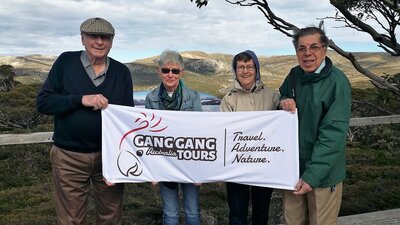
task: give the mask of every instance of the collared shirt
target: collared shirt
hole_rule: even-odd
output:
[[[109,58],[109,57],[106,58],[106,62],[104,71],[101,72],[97,75],[96,75],[92,66],[87,55],[86,51],[82,51],[80,58],[83,65],[89,77],[92,81],[95,86],[99,86],[105,79],[109,64],[110,59]]]
[[[319,74],[324,67],[325,67],[326,63],[325,64],[325,59],[324,59],[321,64],[314,73],[315,73]]]

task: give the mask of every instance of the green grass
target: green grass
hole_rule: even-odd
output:
[[[2,171],[0,178],[0,215],[0,224],[55,224],[55,213],[53,203],[53,185],[51,175],[51,168],[49,158],[50,144],[37,144],[33,145],[0,146],[0,171]],[[400,163],[397,150],[372,149],[365,146],[354,147],[350,146],[347,151],[348,161],[348,170],[345,182],[341,215],[348,215],[395,208],[400,208],[400,182],[398,178],[400,173]],[[141,183],[137,184],[126,184],[123,206],[124,213],[122,224],[134,224],[155,225],[162,224],[162,212],[161,201],[158,191],[158,186],[154,186],[149,183]],[[200,199],[203,217],[211,217],[222,225],[227,223],[228,208],[226,200],[225,183],[211,183],[201,185]],[[88,214],[88,224],[94,224],[95,209],[91,198]]]

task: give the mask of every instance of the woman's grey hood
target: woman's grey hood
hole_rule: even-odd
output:
[[[259,81],[260,81],[260,67],[258,59],[256,55],[253,51],[249,50],[246,50],[242,52],[237,54],[237,55],[245,52],[246,53],[250,55],[255,65],[256,71],[256,77],[255,75],[256,83]],[[236,81],[236,63],[234,59],[232,62],[233,79],[234,78]]]

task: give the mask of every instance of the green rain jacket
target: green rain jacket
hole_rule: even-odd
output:
[[[322,188],[331,187],[344,180],[346,175],[346,140],[350,117],[351,109],[351,89],[349,81],[342,71],[332,65],[332,61],[327,57],[325,59],[325,66],[320,73],[310,73],[306,74],[299,66],[292,68],[289,74],[284,81],[280,89],[281,99],[294,98],[297,106],[299,123],[299,149],[300,177],[314,188]],[[290,79],[294,76],[294,80]]]

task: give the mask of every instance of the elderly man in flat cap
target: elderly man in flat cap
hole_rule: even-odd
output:
[[[101,18],[90,18],[82,23],[80,27],[82,43],[85,49],[84,51],[71,51],[62,53],[55,62],[37,96],[36,109],[41,113],[54,116],[54,133],[53,138],[54,144],[51,149],[50,154],[55,190],[55,201],[58,224],[85,224],[88,202],[91,186],[93,189],[97,213],[96,224],[120,224],[122,211],[123,184],[111,184],[103,180],[102,171],[101,146],[101,109],[106,108],[109,103],[129,106],[133,106],[133,86],[130,71],[125,65],[107,56],[112,46],[115,31],[111,23]]]

